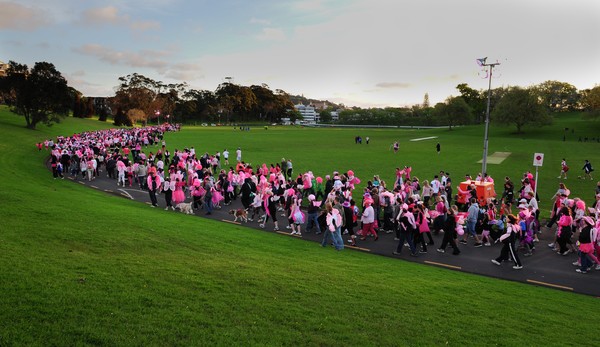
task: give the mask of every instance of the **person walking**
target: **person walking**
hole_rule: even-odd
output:
[[[404,203],[401,207],[400,212],[396,218],[398,226],[397,226],[400,232],[399,237],[398,244],[395,251],[392,253],[395,255],[400,255],[405,242],[408,243],[410,250],[410,256],[418,256],[414,242],[413,237],[415,231],[417,227],[413,213],[411,207]]]
[[[459,255],[460,251],[457,245],[456,218],[458,211],[458,207],[454,204],[447,212],[445,220],[443,224],[444,235],[441,246],[436,250],[441,253],[445,253],[445,249],[449,243],[453,247],[453,255]]]
[[[522,264],[515,248],[515,243],[518,234],[520,230],[518,223],[518,219],[512,214],[507,215],[506,232],[499,238],[503,243],[503,247],[500,254],[497,258],[491,260],[493,264],[500,265],[503,261],[509,260],[509,256],[513,260],[514,264],[513,269],[519,270],[523,268]]]
[[[566,160],[564,157],[561,162],[561,169],[560,173],[558,177],[560,179],[562,178],[567,179],[567,173],[569,169],[568,164],[567,166]]]
[[[585,160],[585,163],[582,169],[584,170],[584,176],[581,178],[584,179],[588,178],[593,181],[593,177],[591,175],[591,174],[594,170],[591,164],[588,160]]]
[[[147,184],[152,207],[157,207],[158,205],[156,194],[160,187],[161,182],[160,179],[155,170],[151,170],[150,173],[147,178]]]
[[[362,233],[362,237],[359,239],[365,241],[367,237],[370,234],[375,236],[375,241],[377,241],[378,237],[377,233],[374,228],[375,216],[374,208],[372,206],[374,200],[370,197],[366,197],[363,203],[365,207],[361,217],[361,220],[363,224]]]

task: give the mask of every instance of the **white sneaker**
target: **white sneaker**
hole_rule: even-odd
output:
[[[554,243],[550,243],[549,242],[548,247],[553,248],[554,248],[555,244]]]
[[[259,224],[260,229],[261,228],[264,228],[266,226],[263,224]]]
[[[596,264],[595,270],[600,270],[600,264],[598,264],[597,266]]]
[[[576,261],[572,263],[572,265],[576,266],[580,266],[582,265],[578,262],[580,261]]]
[[[523,268],[523,266],[521,265],[516,265],[512,267],[514,268],[512,269],[519,270]]]

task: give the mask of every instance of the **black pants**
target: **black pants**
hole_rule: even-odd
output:
[[[166,190],[165,192],[164,190],[165,196],[166,207],[172,207],[172,191],[170,190]]]
[[[454,255],[455,254],[459,254],[460,252],[456,242],[456,237],[455,233],[450,231],[451,232],[444,232],[444,236],[442,242],[441,246],[440,244],[440,249],[445,250],[445,249],[449,243],[452,246]]]
[[[561,234],[559,238],[558,236],[557,243],[558,243],[560,248],[558,252],[563,253],[568,250],[567,245],[568,244],[572,244],[571,238],[572,234],[572,231],[570,227],[562,227]]]
[[[504,241],[503,243],[503,247],[501,250],[500,256],[496,259],[496,261],[501,262],[505,260],[509,260],[509,256],[510,257],[514,260],[515,265],[522,266],[521,262],[516,251],[514,246],[514,242],[508,241]]]
[[[156,194],[156,190],[152,189],[148,191],[150,192],[149,193],[152,205],[154,206],[158,206]]]
[[[198,196],[194,195],[193,198],[193,208],[198,209],[202,207],[202,196]]]
[[[403,246],[404,248],[404,243],[407,242],[409,246],[411,253],[414,254],[416,253],[416,249],[415,245],[413,241],[413,234],[412,230],[401,230],[399,233],[399,239],[396,251],[397,253],[401,253]]]

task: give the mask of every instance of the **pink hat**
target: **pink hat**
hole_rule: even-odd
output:
[[[309,202],[310,201],[314,201],[315,200],[315,196],[314,194],[310,194],[308,197]]]
[[[583,219],[583,221],[592,226],[596,225],[595,224],[594,220],[589,216],[585,216],[581,219]]]
[[[322,183],[323,181],[324,180],[320,177],[317,177],[316,180],[317,183]]]

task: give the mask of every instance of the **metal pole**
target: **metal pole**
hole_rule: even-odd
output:
[[[536,166],[536,171],[535,182],[534,195],[534,199],[538,198],[537,197],[538,180],[538,172],[539,166]]]
[[[493,67],[500,64],[498,63],[494,63],[490,64],[482,64],[489,67],[489,73],[488,80],[489,78],[488,92],[488,96],[486,114],[485,124],[484,143],[482,163],[482,171],[481,173],[483,177],[487,172],[487,167],[488,145],[488,138],[489,118],[490,114],[491,94],[491,83],[493,71]]]

